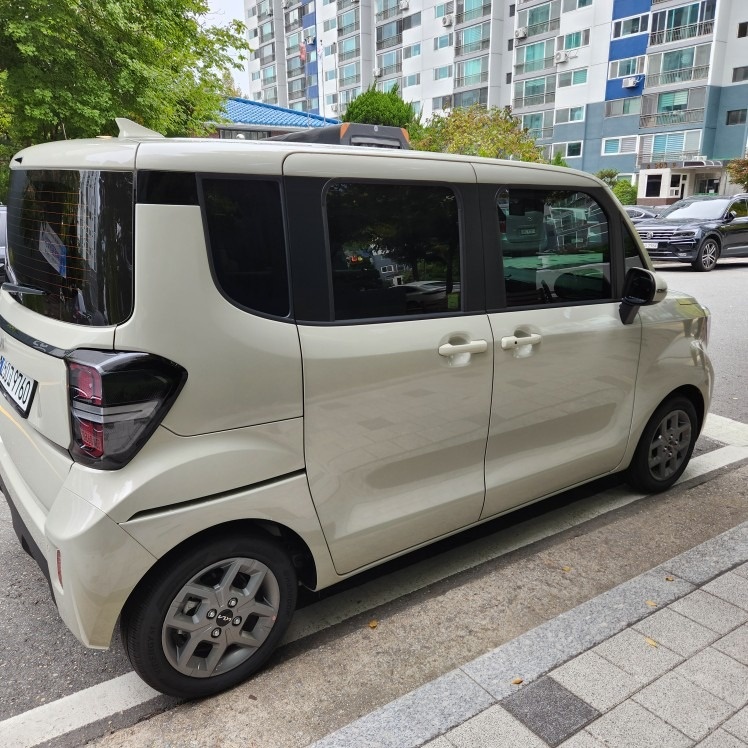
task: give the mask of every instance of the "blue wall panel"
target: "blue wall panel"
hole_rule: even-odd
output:
[[[651,4],[651,0],[615,0],[613,8],[613,19],[625,18],[634,15],[646,13],[650,11]]]
[[[645,33],[629,36],[624,38],[611,41],[609,53],[609,60],[613,60],[624,59],[644,55],[647,50],[649,35]]]
[[[623,98],[630,98],[643,95],[644,83],[645,76],[642,74],[630,77],[636,77],[639,81],[638,85],[634,88],[623,88],[622,82],[623,78],[608,80],[606,84],[606,101]]]

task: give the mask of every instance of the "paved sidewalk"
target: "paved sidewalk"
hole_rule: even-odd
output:
[[[314,748],[419,748],[541,748],[561,746],[565,748],[676,748],[697,745],[707,748],[748,748],[748,521],[575,608],[314,743]]]

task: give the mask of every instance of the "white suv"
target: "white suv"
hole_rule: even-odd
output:
[[[576,485],[622,470],[644,492],[670,487],[686,466],[709,406],[713,374],[706,350],[709,313],[691,297],[667,291],[636,239],[633,227],[605,185],[585,173],[539,165],[399,150],[288,141],[164,139],[124,121],[120,138],[47,144],[26,149],[13,158],[9,210],[9,278],[0,295],[0,476],[20,541],[47,573],[63,621],[87,647],[108,648],[118,618],[131,664],[148,683],[168,694],[199,697],[233,686],[262,666],[282,637],[294,610],[298,584],[317,590],[397,555]],[[561,242],[555,217],[566,210],[582,218],[573,242]],[[375,145],[378,129],[361,141]]]

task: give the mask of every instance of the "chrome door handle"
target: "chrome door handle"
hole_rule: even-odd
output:
[[[439,346],[438,351],[439,355],[446,357],[450,357],[458,354],[469,353],[482,353],[487,351],[488,345],[486,340],[477,340],[459,344],[455,344],[447,343]]]
[[[505,350],[510,350],[520,346],[535,345],[541,342],[542,338],[541,334],[530,334],[525,336],[510,336],[501,338],[501,347]]]

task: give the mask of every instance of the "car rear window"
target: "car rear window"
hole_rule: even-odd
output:
[[[8,212],[8,251],[9,281],[35,290],[39,293],[15,293],[15,297],[22,305],[51,318],[80,325],[103,326],[120,323],[131,315],[133,304],[133,173],[89,170],[16,170],[12,172]]]

